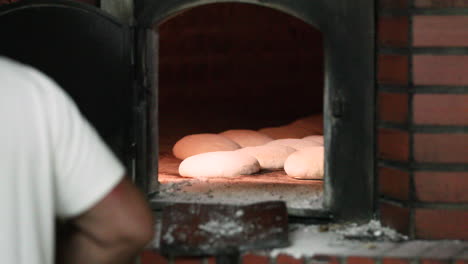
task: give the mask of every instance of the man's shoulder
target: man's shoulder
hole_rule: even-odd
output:
[[[34,100],[38,99],[46,104],[47,100],[52,102],[58,100],[62,101],[67,99],[62,98],[64,93],[56,83],[49,77],[34,67],[0,56],[0,82],[2,85],[0,92],[14,94],[23,98],[23,106],[27,102],[28,98]]]
[[[0,74],[23,74],[27,72],[33,72],[34,70],[32,67],[28,66],[17,61],[11,59],[7,57],[0,56]]]

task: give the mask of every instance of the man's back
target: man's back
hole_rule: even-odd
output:
[[[0,213],[0,252],[3,263],[28,264],[54,262],[55,217],[67,219],[76,217],[84,213],[101,200],[122,180],[124,169],[99,138],[94,130],[80,115],[76,107],[66,95],[50,80],[31,68],[0,58]]]

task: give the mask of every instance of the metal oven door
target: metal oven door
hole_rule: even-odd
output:
[[[100,135],[127,167],[129,176],[147,179],[146,175],[136,175],[146,173],[145,166],[144,153],[137,155],[139,142],[144,142],[136,128],[139,122],[144,124],[144,114],[138,112],[137,85],[134,68],[133,51],[134,40],[132,30],[129,26],[122,24],[96,8],[87,5],[69,1],[21,1],[20,3],[12,4],[0,8],[0,34],[2,38],[0,45],[0,54],[37,68],[52,78],[74,99],[82,113],[95,127]]]

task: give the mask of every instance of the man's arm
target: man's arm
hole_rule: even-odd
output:
[[[58,234],[57,263],[70,264],[78,263],[95,264],[130,264],[139,252],[150,240],[154,235],[153,227],[154,223],[152,214],[147,202],[139,191],[129,180],[125,178],[106,196],[90,209],[79,216],[69,221]]]

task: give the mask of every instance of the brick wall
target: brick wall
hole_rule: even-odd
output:
[[[444,241],[437,242],[419,241],[412,241],[400,244],[387,243],[381,245],[377,248],[358,248],[340,252],[325,252],[301,257],[297,257],[284,254],[280,254],[276,256],[259,255],[252,253],[247,253],[241,256],[238,264],[468,264],[468,243],[455,243]],[[161,255],[156,251],[147,250],[141,254],[141,264],[216,264],[216,257],[165,257]]]
[[[269,125],[281,125],[284,120],[291,121],[298,117],[322,111],[323,105],[323,42],[321,32],[302,21],[283,12],[251,4],[231,3],[220,3],[200,6],[187,10],[165,21],[158,26],[160,39],[159,62],[159,111],[162,119],[166,116],[173,118],[178,111],[191,112],[214,113],[228,117],[240,116],[246,119],[259,120],[282,119],[274,124],[260,124],[257,128]]]
[[[378,5],[377,53],[378,99],[378,190],[380,194],[380,214],[383,222],[396,228],[414,238],[431,239],[468,239],[468,0],[379,0]]]

